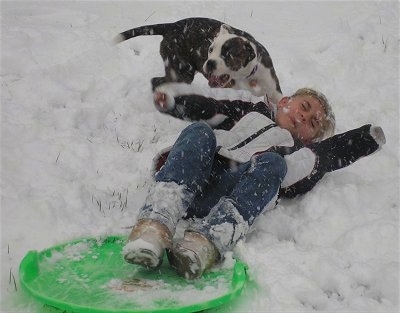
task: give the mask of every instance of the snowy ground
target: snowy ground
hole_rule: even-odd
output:
[[[242,298],[217,312],[307,312],[316,310],[330,312],[399,312],[399,237],[399,91],[398,87],[399,23],[399,4],[395,2],[212,2],[207,1],[163,2],[72,2],[37,2],[1,1],[1,70],[2,84],[1,113],[2,245],[1,280],[2,312],[43,312],[43,307],[22,294],[18,279],[18,264],[29,250],[38,250],[79,237],[127,233],[143,200],[150,181],[149,170],[152,156],[169,142],[187,124],[157,112],[153,107],[149,79],[164,73],[158,50],[160,37],[137,38],[116,47],[108,43],[119,32],[139,25],[172,21],[191,16],[213,17],[247,31],[267,47],[272,57],[285,95],[300,87],[309,86],[322,90],[331,101],[336,112],[338,133],[368,123],[383,126],[388,143],[377,153],[345,169],[326,176],[314,190],[302,197],[280,203],[277,209],[260,217],[256,230],[237,251],[249,265],[253,283]],[[193,83],[207,89],[204,79],[199,76]]]

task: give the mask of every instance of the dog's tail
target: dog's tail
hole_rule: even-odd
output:
[[[164,35],[166,32],[170,30],[169,23],[164,23],[166,24],[158,24],[152,25],[142,26],[128,30],[125,31],[119,34],[114,38],[113,43],[117,44],[123,41],[139,36],[160,35]]]

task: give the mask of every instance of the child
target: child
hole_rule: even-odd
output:
[[[237,242],[245,237],[253,223],[260,214],[274,207],[278,196],[292,197],[310,190],[325,173],[347,166],[361,157],[376,151],[385,141],[381,128],[368,125],[327,139],[334,131],[335,119],[325,95],[311,89],[303,88],[290,97],[283,97],[276,107],[268,106],[263,102],[255,103],[220,101],[196,95],[172,97],[166,93],[155,92],[155,101],[161,110],[177,117],[213,121],[218,129],[214,131],[206,122],[193,123],[184,129],[170,151],[164,164],[165,152],[155,159],[156,170],[155,183],[151,188],[123,252],[126,261],[156,269],[161,263],[166,249],[169,263],[180,275],[189,279],[197,278],[219,261],[225,252],[233,249]],[[181,217],[197,217],[186,231],[183,238],[172,241],[177,224]]]

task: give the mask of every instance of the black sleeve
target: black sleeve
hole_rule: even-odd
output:
[[[187,95],[183,96],[174,97],[175,103],[174,109],[164,112],[178,118],[192,121],[203,120],[207,121],[214,118],[219,121],[210,125],[215,128],[228,130],[233,127],[235,123],[248,113],[254,111],[258,112],[272,118],[272,114],[264,102],[255,103],[238,100],[218,100],[198,95]]]
[[[281,197],[291,198],[305,193],[312,189],[321,178],[328,172],[334,171],[348,166],[363,157],[371,154],[377,150],[379,146],[375,140],[370,134],[371,125],[365,125],[361,127],[329,138],[318,143],[314,143],[308,146],[314,153],[316,156],[315,166],[310,175],[290,186],[281,189],[280,194]]]

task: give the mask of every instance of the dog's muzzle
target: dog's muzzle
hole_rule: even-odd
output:
[[[220,75],[212,75],[213,71],[215,71],[217,67],[217,62],[214,60],[210,59],[205,62],[203,68],[206,77],[208,81],[209,86],[213,88],[231,87],[229,83],[230,83],[230,75],[226,74]]]

